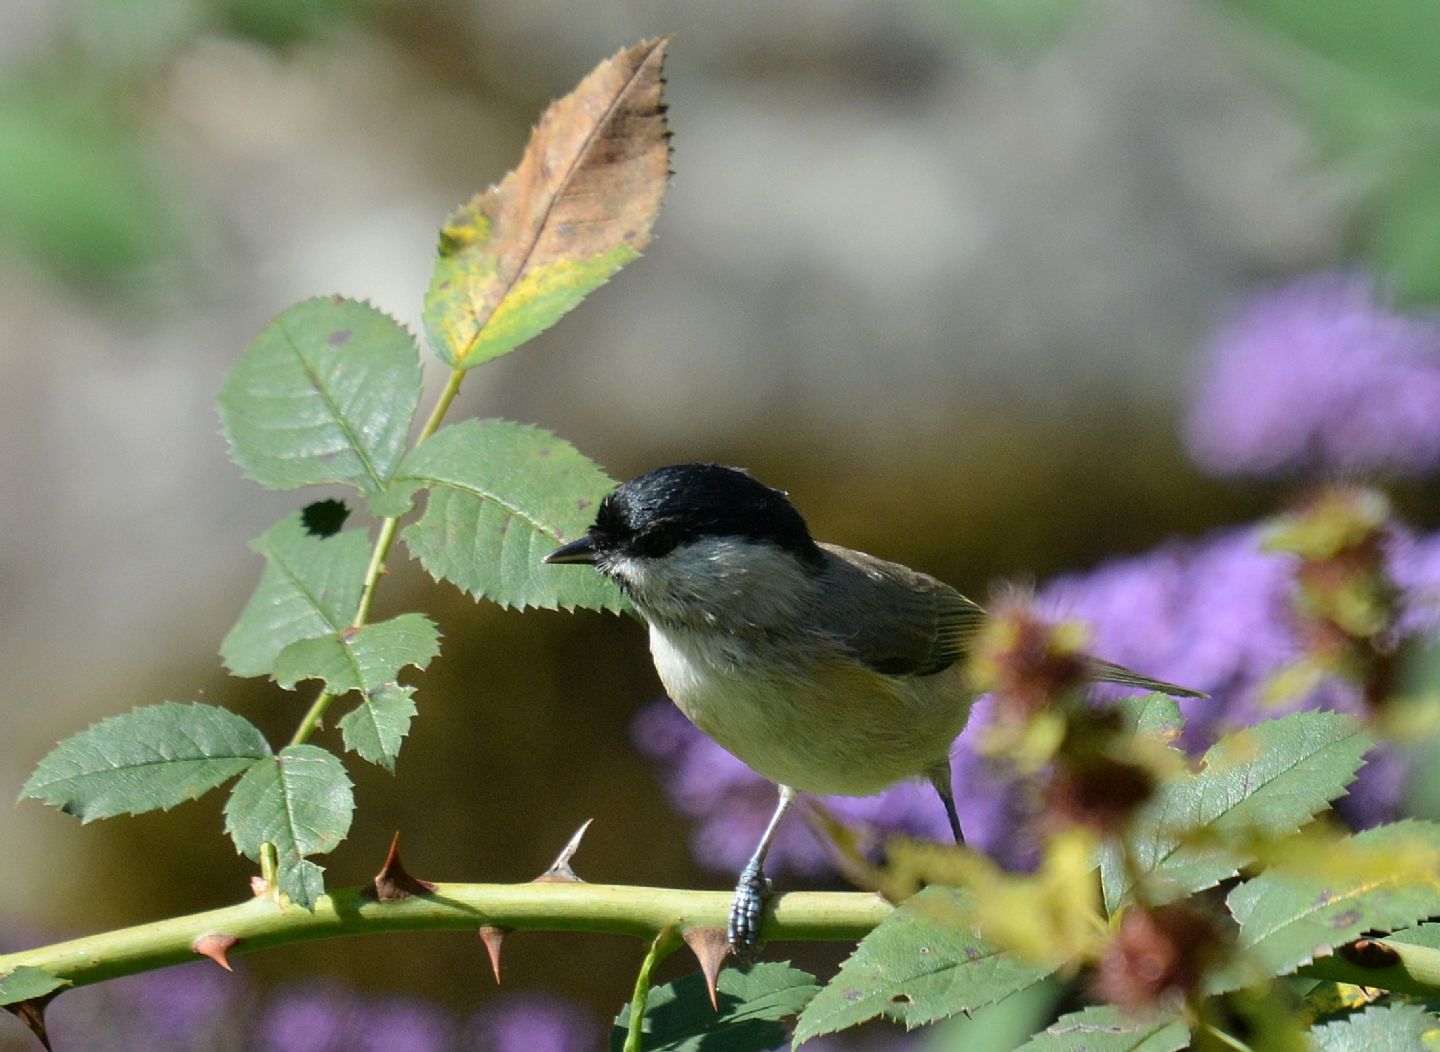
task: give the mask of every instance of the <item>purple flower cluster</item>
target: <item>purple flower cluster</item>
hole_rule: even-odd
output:
[[[1387,306],[1371,280],[1358,273],[1314,275],[1258,296],[1241,307],[1215,339],[1190,414],[1187,431],[1189,449],[1199,464],[1215,473],[1264,475],[1300,471],[1418,474],[1440,467],[1440,317],[1401,314]]]
[[[1288,698],[1279,706],[1264,696],[1274,674],[1301,656],[1304,648],[1290,613],[1293,558],[1261,549],[1259,528],[1249,527],[1216,533],[1194,542],[1172,542],[1143,555],[1110,561],[1089,573],[1058,578],[1043,591],[1040,601],[1052,615],[1077,618],[1092,627],[1093,652],[1143,672],[1209,692],[1211,698],[1180,703],[1187,718],[1185,745],[1198,751],[1225,732],[1302,707],[1358,711],[1362,702],[1354,685],[1327,679],[1302,697]],[[1404,595],[1397,634],[1406,637],[1434,631],[1440,623],[1440,534],[1421,539],[1397,530],[1386,550],[1388,571]],[[1392,817],[1403,787],[1404,764],[1393,752],[1374,750],[1339,809],[1351,822],[1364,827]]]

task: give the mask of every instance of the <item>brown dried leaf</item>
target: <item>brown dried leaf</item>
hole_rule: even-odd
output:
[[[550,105],[534,132],[519,165],[505,178],[458,210],[442,229],[439,257],[425,305],[425,323],[438,353],[454,368],[470,368],[510,351],[549,326],[647,246],[669,173],[669,149],[662,93],[662,68],[668,36],[637,43],[600,64],[572,93]]]

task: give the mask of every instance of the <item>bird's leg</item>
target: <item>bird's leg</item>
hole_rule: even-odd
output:
[[[732,900],[727,932],[730,946],[737,959],[743,963],[753,960],[760,949],[760,930],[764,909],[770,894],[770,882],[763,874],[763,863],[781,820],[795,799],[796,791],[788,786],[780,785],[777,805],[754,852],[741,873]]]
[[[957,844],[964,844],[964,839],[955,805],[952,784],[951,767],[948,757],[945,760],[932,766],[926,773],[929,780],[935,789],[945,809],[952,833]]]

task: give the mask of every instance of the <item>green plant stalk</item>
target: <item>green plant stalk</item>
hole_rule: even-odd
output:
[[[667,925],[655,936],[638,972],[630,1005],[630,1013],[627,1034],[622,1052],[641,1052],[643,1021],[654,968],[683,943],[674,925]]]
[[[1362,965],[1339,954],[1335,954],[1316,960],[1300,970],[1299,974],[1312,978],[1384,989],[1389,991],[1433,997],[1440,993],[1440,950],[1389,939],[1374,940],[1395,953],[1395,963],[1379,968]]]
[[[351,627],[360,628],[367,622],[378,583],[384,572],[384,567],[398,530],[398,516],[382,519],[367,569],[361,596]],[[454,370],[411,448],[417,447],[436,432],[457,395],[466,373],[462,370]],[[302,718],[290,740],[289,745],[303,745],[318,727],[335,695],[322,691],[313,702]]]
[[[290,944],[344,936],[418,930],[475,930],[484,924],[514,930],[603,932],[652,939],[665,930],[683,931],[699,927],[725,927],[732,893],[551,881],[516,884],[439,883],[433,893],[382,904],[353,887],[321,896],[313,913],[264,895],[236,905],[84,937],[0,956],[0,976],[23,966],[37,967],[79,986],[195,960],[194,943],[200,936],[223,933],[239,940],[229,952],[231,957]],[[767,940],[854,941],[864,936],[891,912],[892,907],[877,895],[852,892],[796,892],[776,896],[764,930]]]

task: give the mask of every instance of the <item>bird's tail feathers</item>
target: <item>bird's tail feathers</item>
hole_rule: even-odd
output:
[[[1195,698],[1202,699],[1210,697],[1207,693],[1147,677],[1117,664],[1096,659],[1090,659],[1090,674],[1093,680],[1159,692],[1177,698]]]

